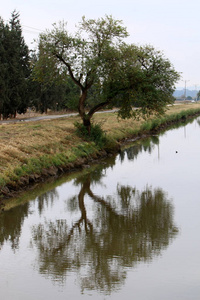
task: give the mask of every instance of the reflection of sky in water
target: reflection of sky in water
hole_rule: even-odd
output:
[[[151,154],[146,151],[140,152],[137,157],[132,160],[129,160],[126,155],[122,164],[117,164],[112,168],[106,169],[106,173],[109,178],[109,191],[112,186],[114,192],[116,183],[124,184],[137,187],[139,189],[143,189],[146,185],[156,187],[161,187],[168,192],[170,196],[191,196],[192,194],[197,195],[198,189],[200,170],[198,167],[200,148],[200,139],[198,138],[199,126],[193,124],[189,124],[186,129],[183,127],[171,131],[159,137],[159,145],[154,145]],[[101,189],[101,187],[96,189],[97,194]],[[120,162],[120,158],[118,156],[116,160]],[[102,182],[106,181],[106,178],[102,178]],[[105,190],[106,188],[106,183],[105,184]]]

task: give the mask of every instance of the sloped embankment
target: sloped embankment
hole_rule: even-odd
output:
[[[172,108],[163,118],[155,118],[145,122],[138,122],[131,120],[115,123],[117,119],[116,114],[102,115],[97,117],[96,122],[100,122],[107,135],[107,143],[101,148],[91,142],[84,141],[77,137],[75,133],[73,123],[77,121],[78,117],[57,120],[34,122],[23,124],[0,125],[0,158],[1,162],[0,167],[0,195],[1,199],[11,197],[27,188],[52,176],[56,177],[63,173],[67,173],[79,168],[80,169],[109,155],[112,155],[120,150],[120,143],[125,142],[130,139],[137,139],[164,129],[176,123],[183,122],[200,114],[200,104],[194,108],[187,107],[182,110],[174,112]],[[112,125],[109,124],[113,121]]]

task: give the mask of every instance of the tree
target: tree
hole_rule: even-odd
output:
[[[192,100],[193,98],[191,96],[187,96],[186,100]]]
[[[43,50],[43,54],[40,59],[48,58],[50,65],[52,61],[60,72],[66,71],[71,78],[75,85],[79,87],[80,93],[78,109],[84,125],[90,134],[91,124],[91,119],[94,113],[106,106],[112,107],[117,104],[121,107],[119,113],[123,118],[135,116],[136,112],[132,108],[132,104],[137,100],[141,108],[137,113],[147,114],[153,112],[161,113],[166,105],[172,102],[172,95],[174,83],[178,80],[179,75],[173,68],[170,62],[163,57],[161,53],[157,51],[152,47],[137,47],[133,45],[128,45],[121,41],[128,36],[126,28],[121,25],[122,21],[114,20],[110,15],[96,20],[92,19],[86,20],[84,16],[80,23],[77,31],[74,35],[70,35],[66,28],[65,23],[55,24],[52,30],[40,35],[40,41],[39,45]],[[92,106],[87,113],[89,95],[91,90],[95,91],[95,98],[92,102]]]
[[[78,98],[79,92],[78,87],[73,83],[71,78],[63,71],[59,70],[56,66],[55,60],[49,60],[47,56],[44,53],[44,49],[41,47],[39,47],[39,53],[32,52],[31,60],[32,68],[31,80],[32,82],[32,95],[34,95],[31,100],[31,104],[40,112],[47,112],[48,109],[58,110],[59,109],[74,109],[78,107],[77,103],[76,98]]]
[[[0,75],[0,120],[1,118],[2,113],[3,115],[4,107],[5,103],[8,101],[8,97],[7,93],[8,89],[8,79],[7,64],[6,47],[6,43],[9,32],[9,28],[8,25],[5,25],[3,19],[0,18],[0,66],[1,70]]]
[[[1,114],[3,114],[3,118],[6,118],[10,115],[15,116],[17,112],[20,113],[24,113],[28,105],[28,99],[29,95],[28,90],[28,79],[30,74],[29,61],[29,51],[27,46],[22,35],[22,31],[19,18],[19,14],[15,10],[12,14],[11,19],[8,25],[4,25],[3,21],[1,21],[1,35],[0,50],[3,55],[0,62],[3,72],[1,75],[1,87],[4,86],[1,89]]]

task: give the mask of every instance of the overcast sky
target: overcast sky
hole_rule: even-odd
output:
[[[62,0],[6,0],[1,4],[0,15],[5,22],[10,19],[12,11],[15,9],[20,13],[20,19],[23,30],[23,34],[26,42],[30,48],[35,46],[31,42],[38,37],[38,33],[47,29],[52,29],[52,24],[63,20],[67,22],[70,31],[74,30],[74,24],[78,23],[84,14],[88,18],[94,18],[103,17],[107,14],[113,16],[113,18],[122,20],[130,35],[127,42],[142,45],[148,44],[153,45],[157,50],[162,50],[165,55],[172,63],[177,71],[182,73],[182,80],[177,84],[177,88],[186,86],[193,89],[197,88],[200,89],[200,0],[194,0],[133,0]]]

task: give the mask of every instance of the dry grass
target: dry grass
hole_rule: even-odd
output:
[[[52,120],[46,120],[34,122],[33,121],[13,124],[0,125],[0,177],[6,177],[13,172],[13,170],[24,165],[26,165],[31,158],[37,158],[45,155],[50,157],[60,153],[64,153],[69,156],[71,155],[71,149],[81,144],[82,140],[75,135],[74,121],[80,121],[80,117],[70,117],[68,118],[63,118]],[[144,121],[126,120],[118,120],[116,113],[103,113],[94,115],[94,122],[101,124],[103,129],[108,135],[116,139],[121,139],[134,133],[135,130],[139,128]],[[190,104],[186,104],[169,107],[167,114],[179,113],[181,111],[191,109],[200,109],[200,104],[194,103]]]
[[[45,154],[53,154],[61,152],[67,148],[73,147],[76,143],[80,142],[78,138],[74,135],[74,128],[73,123],[76,118],[72,118],[60,119],[45,121],[47,120],[42,121],[23,123],[0,125],[0,170],[1,174],[8,166],[15,166],[22,163],[26,162],[28,158],[33,157],[38,157]]]
[[[110,113],[108,119],[108,114],[96,114],[94,117],[94,121],[98,123],[102,124],[102,127],[108,135],[112,135],[114,138],[118,139],[123,138],[124,134],[128,135],[129,133],[132,134],[139,129],[144,122],[144,120],[142,119],[138,121],[133,119],[123,120],[119,120],[116,113]],[[181,112],[182,111],[184,111],[192,109],[200,109],[200,103],[190,103],[188,104],[179,104],[171,106],[169,106],[166,112],[167,115],[177,114]]]

